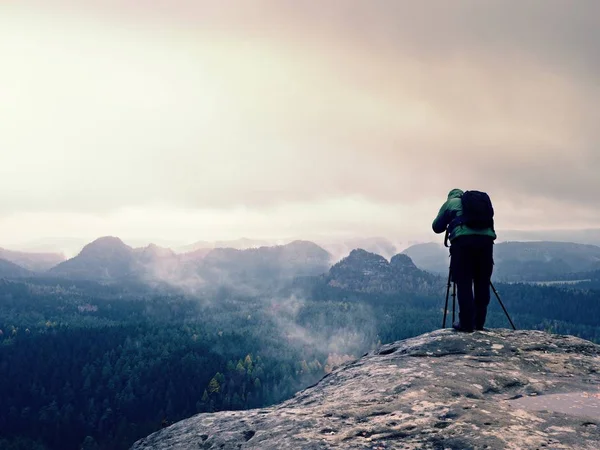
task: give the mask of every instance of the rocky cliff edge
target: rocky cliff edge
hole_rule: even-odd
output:
[[[338,368],[315,385],[300,392],[290,400],[272,407],[254,410],[200,414],[172,425],[137,442],[132,450],[246,449],[466,449],[600,449],[600,346],[571,336],[552,335],[542,332],[497,330],[463,334],[448,330],[439,330],[413,338],[385,345],[376,351]]]

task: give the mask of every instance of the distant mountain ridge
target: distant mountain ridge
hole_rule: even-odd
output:
[[[352,250],[332,267],[336,257],[314,242],[297,240],[284,245],[261,246],[244,249],[224,248],[203,248],[185,253],[177,253],[171,249],[152,244],[145,247],[133,248],[118,238],[109,236],[100,238],[84,246],[77,256],[65,261],[58,254],[32,254],[0,250],[12,258],[11,262],[23,269],[33,269],[27,276],[36,276],[35,272],[44,272],[49,276],[110,282],[122,281],[164,282],[175,285],[188,283],[192,277],[195,284],[210,283],[250,283],[259,284],[279,279],[319,275],[329,273],[335,275],[340,268],[351,271],[356,269],[355,275],[368,284],[380,284],[384,290],[400,289],[393,277],[404,277],[404,283],[418,290],[429,284],[427,276],[447,274],[449,263],[448,250],[436,243],[417,244],[389,257],[360,247]],[[501,242],[494,245],[494,279],[510,282],[527,281],[558,281],[585,275],[600,269],[600,246],[564,242],[540,241],[536,242]],[[391,242],[375,238],[364,241],[389,253],[395,248]],[[15,276],[26,273],[6,266],[5,273]],[[46,271],[40,269],[56,261],[60,262]],[[344,283],[349,286],[349,277],[344,275]],[[246,239],[247,244],[257,242]],[[331,281],[336,284],[335,277]]]
[[[432,242],[428,243],[418,244],[409,247],[401,253],[408,256],[412,259],[416,266],[424,270],[434,273],[447,273],[449,269],[449,265],[450,261],[449,256],[449,250],[437,243]]]
[[[78,255],[57,265],[49,271],[51,275],[68,278],[108,281],[134,280],[171,282],[175,284],[185,284],[187,278],[194,277],[198,283],[228,283],[245,282],[256,279],[261,280],[321,274],[329,269],[331,255],[316,244],[306,241],[295,241],[282,246],[263,247],[240,250],[228,248],[217,248],[206,252],[196,251],[180,255],[169,249],[152,244],[146,247],[132,248],[116,237],[102,237],[86,245]]]
[[[578,229],[570,230],[566,229],[550,230],[503,230],[499,233],[503,241],[517,241],[517,242],[532,241],[570,242],[580,244],[588,244],[600,246],[600,228],[590,228],[586,229]]]
[[[38,272],[43,272],[57,265],[65,260],[65,256],[60,253],[36,252],[28,252],[8,250],[0,247],[0,259],[6,260],[31,271]]]
[[[191,244],[179,247],[175,249],[176,253],[183,254],[200,250],[204,250],[222,248],[229,248],[239,250],[243,250],[262,247],[271,246],[275,245],[273,241],[245,238],[239,238],[241,239],[229,240],[205,241],[198,241]]]
[[[199,264],[199,272],[203,278],[210,282],[217,283],[241,283],[255,285],[263,285],[278,280],[283,280],[301,276],[311,276],[326,273],[330,266],[331,255],[327,251],[310,241],[294,241],[288,244],[273,246],[267,246],[242,250],[222,248],[214,249],[205,256]]]
[[[495,252],[496,269],[498,278],[513,281],[543,281],[555,279],[561,279],[563,275],[590,271],[597,267],[600,262],[600,247],[594,245],[560,242],[541,241],[542,242],[507,242],[496,245]]]
[[[5,278],[9,279],[29,277],[34,275],[34,272],[28,270],[18,265],[4,259],[0,259],[0,279]]]
[[[600,267],[600,247],[594,245],[565,242],[543,241],[533,241],[529,242],[501,242],[494,245],[494,277],[502,281],[546,281],[564,277],[567,274],[583,273],[596,270]],[[435,273],[447,273],[450,260],[448,250],[438,243],[428,243],[415,245],[406,249],[403,253],[410,256],[419,268]]]

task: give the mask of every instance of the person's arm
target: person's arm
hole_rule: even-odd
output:
[[[441,207],[437,216],[434,220],[432,224],[432,228],[435,233],[438,234],[445,232],[447,227],[451,220],[448,207],[448,200]]]

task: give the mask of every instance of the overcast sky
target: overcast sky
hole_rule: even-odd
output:
[[[489,0],[407,1],[399,0],[210,0],[2,1],[0,5],[0,246],[11,247],[42,237],[93,238],[104,235],[160,239],[183,243],[203,239],[311,237],[315,235],[383,235],[397,240],[417,236],[435,240],[430,223],[451,188],[487,190],[494,201],[498,229],[600,227],[600,2],[596,0]]]

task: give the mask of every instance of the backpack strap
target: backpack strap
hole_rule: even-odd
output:
[[[450,234],[457,226],[463,225],[464,223],[464,216],[457,216],[450,222],[447,228]]]

